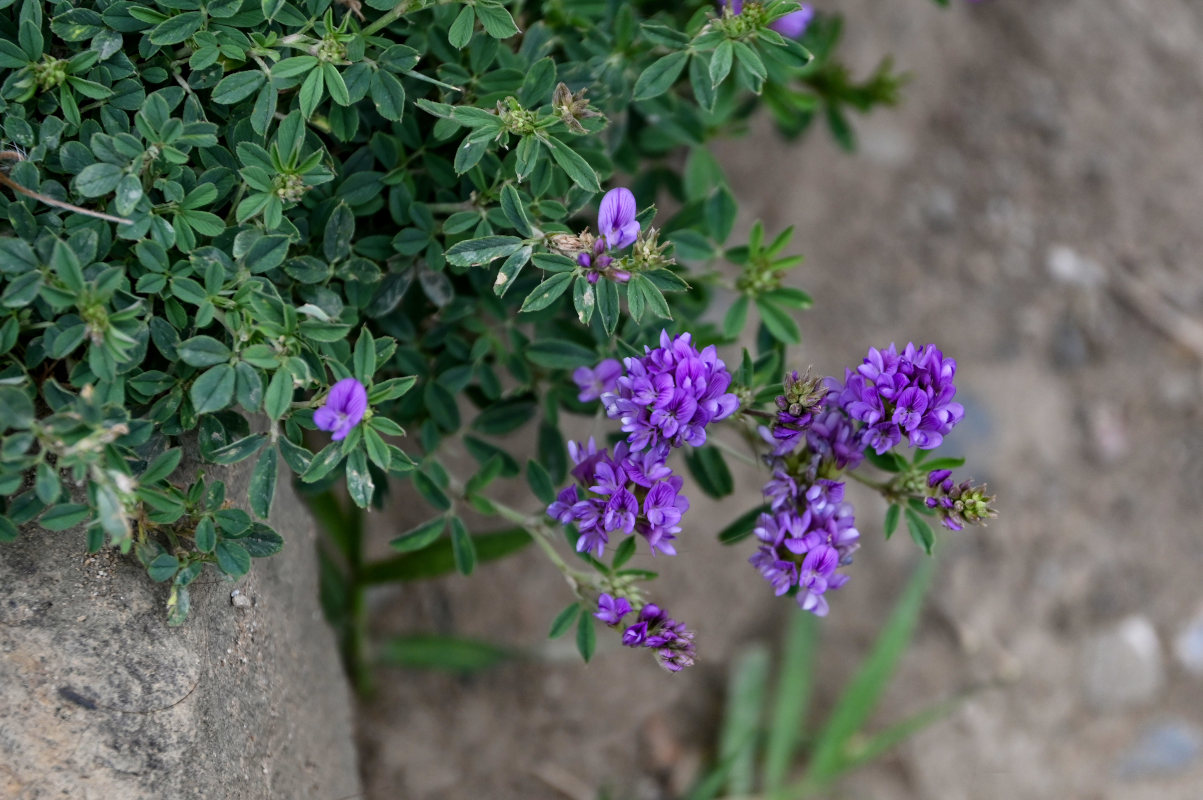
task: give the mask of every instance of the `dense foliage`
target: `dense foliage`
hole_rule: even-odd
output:
[[[565,440],[566,414],[591,413],[594,399],[626,427],[634,398],[602,379],[591,397],[569,378],[614,356],[638,362],[671,331],[691,331],[695,357],[714,365],[704,346],[756,341],[724,378],[722,413],[690,410],[703,424],[729,418],[755,447],[758,418],[789,427],[803,453],[809,420],[775,418],[788,345],[801,339],[795,316],[811,299],[782,280],[802,259],[786,254],[790,231],[771,237],[757,224],[748,243],[729,244],[738,206],[705,142],[737,132],[757,107],[766,106],[784,134],[794,137],[819,118],[846,147],[854,143],[845,112],[893,101],[898,83],[887,63],[862,84],[835,57],[842,21],[828,14],[800,23],[795,0],[717,7],[707,3],[316,0],[103,0],[87,3],[0,0],[0,103],[8,145],[0,154],[0,420],[1,542],[33,523],[52,532],[86,524],[90,549],[111,545],[136,554],[154,580],[170,583],[169,620],[176,625],[188,615],[188,586],[208,563],[234,578],[284,543],[266,522],[278,481],[296,477],[307,488],[335,543],[322,575],[327,608],[351,640],[358,636],[363,585],[473,567],[535,540],[570,579],[577,598],[555,621],[556,634],[578,622],[578,644],[589,657],[597,601],[633,603],[648,644],[678,625],[644,602],[634,584],[650,574],[622,568],[635,546],[580,545],[581,518],[558,514],[583,563],[569,568],[556,552],[564,536],[545,515],[512,509],[486,491],[495,480],[522,474],[545,504],[585,458]],[[408,480],[430,507],[430,519],[396,540],[396,559],[364,563],[358,508],[381,507],[392,479]],[[922,486],[927,469],[878,447],[873,460],[900,477],[881,486],[929,550],[933,489]],[[730,474],[721,448],[655,423],[708,493],[730,493]],[[253,463],[248,497],[229,497],[202,464]],[[502,532],[469,531],[467,509],[519,526]],[[644,517],[622,516],[598,529],[631,533]],[[622,485],[621,503],[643,503],[649,486]],[[656,521],[683,510],[659,488]],[[466,452],[477,466],[453,475],[446,455]],[[178,469],[191,436],[202,465]],[[703,317],[718,297],[729,309],[718,325]],[[779,447],[769,462],[801,476]],[[755,512],[728,539],[753,532]],[[807,409],[826,401],[812,384]],[[720,402],[698,389],[690,403]],[[645,435],[628,455],[657,444]],[[618,181],[631,190],[600,197]],[[656,199],[675,210],[657,217]]]

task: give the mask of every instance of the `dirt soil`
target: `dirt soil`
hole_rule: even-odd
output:
[[[935,586],[913,646],[877,718],[884,724],[966,688],[985,685],[948,718],[837,787],[832,798],[991,800],[1203,797],[1203,676],[1189,672],[1174,646],[1202,605],[1203,432],[1199,425],[1203,230],[1198,217],[1203,201],[1203,7],[1193,0],[991,0],[941,11],[922,1],[843,0],[851,60],[863,74],[887,51],[913,76],[902,106],[858,123],[862,153],[845,157],[822,135],[797,148],[775,139],[766,127],[717,150],[736,182],[747,224],[761,217],[772,232],[792,223],[807,261],[794,277],[818,302],[801,320],[806,340],[797,361],[829,375],[858,362],[869,345],[935,341],[959,361],[958,384],[968,418],[947,444],[998,492],[1003,517],[986,528],[945,537]],[[464,679],[426,673],[389,673],[378,697],[361,707],[360,739],[368,799],[591,798],[604,786],[617,798],[667,798],[688,781],[713,744],[728,662],[747,642],[773,641],[792,607],[775,599],[745,560],[751,548],[721,549],[712,534],[755,500],[760,476],[747,471],[736,499],[695,507],[683,557],[656,560],[658,599],[698,631],[701,665],[674,678],[608,640],[587,668],[574,658],[569,641],[540,645],[551,618],[568,598],[561,580],[534,551],[483,569],[474,577],[394,590],[376,597],[380,632],[445,631],[538,647],[543,658]],[[820,652],[819,714],[862,656],[916,557],[905,535],[886,543],[880,537],[881,503],[856,495],[864,543],[849,585],[834,597]]]

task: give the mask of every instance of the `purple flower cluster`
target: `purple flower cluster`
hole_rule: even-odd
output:
[[[616,378],[612,389],[602,392],[601,399],[608,417],[620,420],[631,451],[641,451],[665,443],[673,447],[689,444],[696,447],[706,443],[706,425],[730,416],[740,407],[736,394],[727,392],[732,377],[712,344],[699,352],[693,345],[690,334],[685,333],[673,338],[662,330],[658,349],[647,348],[644,357],[624,359],[626,374]],[[597,379],[596,370],[590,377],[590,384]]]
[[[562,524],[576,524],[579,535],[575,549],[601,557],[611,534],[639,534],[647,541],[654,556],[657,551],[670,555],[677,553],[672,543],[681,529],[678,523],[689,506],[689,500],[679,492],[684,481],[665,464],[670,448],[663,444],[635,453],[623,442],[615,446],[612,454],[605,448],[599,450],[591,438],[586,445],[569,442],[569,451],[574,463],[571,473],[576,482],[560,492],[555,501],[548,506],[547,513]]]
[[[859,533],[854,526],[853,507],[844,500],[844,484],[821,478],[810,486],[801,487],[782,471],[766,488],[772,513],[761,514],[754,532],[761,543],[757,552],[749,560],[773,587],[778,596],[795,589],[799,608],[824,617],[830,610],[824,592],[839,588],[847,582],[849,576],[835,572],[839,566],[851,563],[851,555],[859,546]]]
[[[633,193],[625,188],[615,188],[605,193],[599,207],[598,224],[598,236],[594,241],[591,253],[587,251],[577,254],[578,265],[591,269],[587,276],[590,283],[596,283],[603,275],[620,283],[629,282],[631,275],[626,270],[612,269],[613,257],[610,253],[629,246],[635,242],[641,230],[637,217],[637,204]]]
[[[670,672],[677,672],[695,663],[694,635],[683,623],[673,620],[656,604],[646,604],[639,612],[635,622],[623,630],[622,639],[624,646],[653,648],[659,664]],[[599,598],[597,612],[593,615],[611,627],[622,625],[623,618],[633,610],[627,599],[603,593]]]
[[[863,363],[854,370],[847,370],[843,386],[832,380],[831,387],[838,396],[838,404],[851,417],[864,423],[861,443],[882,454],[899,444],[905,434],[912,446],[922,449],[935,449],[964,415],[963,407],[952,399],[956,391],[953,381],[956,369],[956,360],[945,357],[932,343],[918,348],[909,342],[901,354],[893,344],[886,350],[871,348]]]

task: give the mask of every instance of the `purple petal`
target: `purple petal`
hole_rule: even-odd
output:
[[[814,10],[810,5],[802,4],[798,10],[790,13],[772,22],[769,27],[787,38],[798,38],[805,32],[814,16]]]
[[[314,423],[318,429],[325,431],[333,431],[340,425],[340,413],[335,411],[327,406],[323,406],[315,411],[313,417]]]
[[[634,223],[638,233],[638,225],[635,221],[637,206],[633,193],[628,189],[620,187],[609,191],[604,195],[599,208],[598,225],[599,233],[604,237],[609,248],[625,247],[617,242],[625,238],[630,225]],[[628,244],[635,239],[632,235]]]

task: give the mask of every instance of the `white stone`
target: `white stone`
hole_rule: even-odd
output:
[[[1086,641],[1082,651],[1083,686],[1087,702],[1097,710],[1113,710],[1143,705],[1157,697],[1165,681],[1160,642],[1156,630],[1146,617],[1134,615],[1124,619],[1110,629],[1095,635]]]
[[[1045,265],[1050,276],[1062,283],[1087,287],[1097,287],[1106,281],[1106,272],[1102,266],[1095,261],[1082,256],[1069,246],[1058,244],[1050,247],[1046,255]]]

